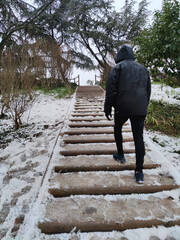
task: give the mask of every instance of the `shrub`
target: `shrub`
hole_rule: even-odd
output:
[[[162,132],[168,135],[173,136],[179,137],[180,135],[180,127],[179,123],[180,115],[180,110],[179,106],[168,104],[161,101],[159,101],[151,100],[148,109],[148,114],[146,120],[146,128],[149,129]]]

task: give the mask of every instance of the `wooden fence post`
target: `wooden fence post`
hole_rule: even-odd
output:
[[[74,82],[74,84],[78,84],[79,87],[80,85],[80,75],[78,73],[78,76],[73,78],[74,79],[70,79],[68,80],[70,83],[71,85],[71,82]]]
[[[80,75],[78,73],[78,86],[80,86]]]

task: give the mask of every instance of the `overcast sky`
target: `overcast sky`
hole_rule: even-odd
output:
[[[151,0],[147,1],[149,2],[149,7],[148,5],[149,10],[150,10],[152,11],[161,9],[162,3],[163,0]],[[116,9],[119,10],[124,6],[125,2],[125,0],[114,0]],[[136,0],[137,5],[142,1],[140,0]]]

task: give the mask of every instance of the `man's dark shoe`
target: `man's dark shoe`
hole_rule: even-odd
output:
[[[136,181],[137,183],[142,184],[144,181],[144,176],[143,172],[136,172],[135,170],[135,175]]]
[[[125,155],[121,155],[117,153],[114,153],[113,156],[114,159],[120,163],[125,163],[126,161],[126,160],[124,156]]]

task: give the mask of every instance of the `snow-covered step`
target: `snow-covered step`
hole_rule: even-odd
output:
[[[86,106],[100,106],[104,107],[104,101],[89,100],[89,101],[85,99],[84,99],[80,102],[76,102],[75,105],[81,106],[85,105]]]
[[[80,116],[79,117],[94,116],[104,116],[104,113],[75,113],[70,116],[76,117]]]
[[[70,129],[65,132],[65,134],[72,135],[90,134],[113,134],[114,132],[114,130],[115,129],[106,127],[102,128],[98,127],[99,128],[87,128],[83,127],[85,128],[76,128]],[[123,127],[123,132],[131,132],[131,129],[128,127]]]
[[[84,103],[85,101],[92,102],[100,102],[98,101],[104,102],[105,95],[101,93],[95,93],[90,95],[87,93],[77,95],[76,100],[76,102]],[[99,97],[97,97],[97,94],[99,94]]]
[[[55,166],[55,171],[58,172],[67,172],[88,171],[117,171],[130,170],[134,170],[136,166],[135,165],[136,160],[134,156],[125,155],[126,159],[126,163],[122,164],[114,160],[112,155],[101,156],[97,155],[96,156],[92,155],[87,156],[85,155],[79,155],[81,156],[66,157],[60,158],[57,162]],[[149,157],[149,156],[145,155],[144,162],[144,169],[152,169],[156,168],[160,166],[159,164],[153,162]]]
[[[77,95],[76,100],[77,102],[84,103],[84,101],[93,102],[104,102],[104,96],[105,98],[104,94],[101,93],[102,92],[97,93],[89,94],[85,92],[86,93],[79,95],[81,94]],[[97,97],[97,95],[98,93],[99,95],[99,97]],[[101,94],[101,97],[100,95]]]
[[[74,110],[73,113],[83,113],[96,112],[104,112],[102,111],[104,110],[100,109],[95,108],[97,109],[91,109],[87,108],[89,109],[84,110],[86,109],[80,110]]]
[[[91,110],[97,109],[101,109],[102,111],[103,107],[104,106],[97,106],[99,105],[92,106],[94,105],[91,105],[87,106],[77,106],[79,107],[75,106],[74,109],[77,110],[84,110],[88,109],[90,110],[93,109]]]
[[[63,197],[73,195],[84,195],[82,194],[91,195],[121,194],[144,193],[152,193],[166,190],[170,190],[180,187],[175,184],[174,180],[168,176],[155,174],[150,170],[144,170],[144,184],[136,184],[134,177],[134,171],[116,172],[102,172],[104,171],[96,172],[85,172],[65,173],[61,173],[57,174],[55,178],[51,182],[49,192],[55,197]]]
[[[145,155],[144,168],[145,180],[143,185],[137,184],[134,179],[135,159],[135,151],[133,143],[128,140],[131,131],[130,124],[123,127],[124,145],[125,154],[127,162],[123,165],[113,159],[112,154],[117,151],[116,146],[113,140],[113,121],[105,121],[105,116],[103,111],[104,93],[99,87],[79,87],[76,96],[75,111],[72,115],[72,121],[79,121],[69,123],[70,128],[64,133],[70,136],[63,135],[63,139],[65,144],[61,144],[61,154],[54,167],[55,173],[50,182],[50,187],[49,192],[58,198],[50,198],[51,203],[48,203],[44,220],[39,224],[39,228],[46,234],[61,233],[68,233],[72,230],[86,232],[116,231],[121,231],[129,229],[148,227],[163,225],[167,227],[171,226],[180,225],[180,205],[178,199],[176,190],[171,190],[179,187],[175,183],[172,177],[162,174],[160,166],[152,161],[149,156]],[[96,122],[98,118],[102,122]]]
[[[144,228],[162,225],[169,227],[177,225],[180,225],[180,203],[172,200],[172,198],[167,196],[163,198],[162,194],[160,198],[153,194],[141,194],[143,195],[105,196],[88,196],[84,197],[78,196],[55,199],[55,200],[47,205],[44,221],[39,223],[38,226],[42,232],[47,234],[64,233],[71,232],[75,227],[75,231],[87,232],[110,231],[121,231],[129,229]]]
[[[100,144],[75,144],[64,146],[60,153],[65,156],[69,156],[86,155],[110,155],[118,151],[115,144],[102,144],[98,143]],[[129,144],[124,146],[124,153],[135,153],[134,144],[129,143]]]
[[[75,123],[69,123],[69,127],[73,127],[71,128],[78,127],[112,127],[114,126],[114,122],[112,121],[106,121],[102,122],[92,122],[88,123],[84,122],[84,123],[81,122],[77,123],[79,122]],[[127,125],[127,123],[123,124],[126,125]]]
[[[78,96],[78,94],[76,98],[76,103],[81,103],[82,104],[92,102],[96,102],[97,104],[98,99],[102,101],[104,101],[104,99],[96,98],[96,96],[95,95],[91,97],[90,97],[86,94],[82,94],[84,95],[79,96],[81,95]]]
[[[105,106],[102,104],[95,104],[87,103],[81,104],[83,103],[79,104],[81,103],[75,103],[74,107],[77,108],[81,107],[83,108],[87,108],[91,107],[89,108],[94,107],[92,108],[97,107],[99,108],[99,107],[103,108]]]
[[[94,121],[105,121],[108,120],[104,117],[100,117],[102,118],[98,117],[100,118],[96,117],[84,118],[80,117],[82,118],[77,117],[79,118],[75,117],[77,118],[70,118],[69,120],[72,122],[87,121],[91,122]]]
[[[63,140],[64,140],[65,143],[75,144],[78,143],[110,143],[115,142],[114,136],[112,135],[97,135],[99,136],[92,135],[88,135],[88,137],[86,136],[65,136]],[[133,137],[131,136],[125,136],[124,138],[123,136],[123,141],[126,142],[133,142]]]

